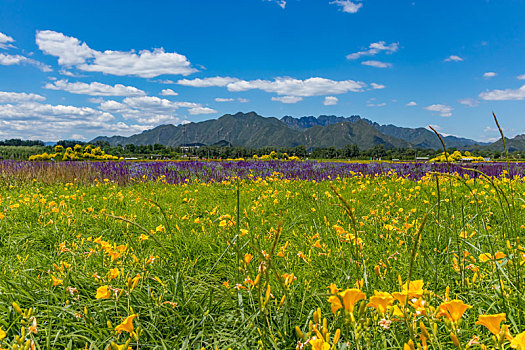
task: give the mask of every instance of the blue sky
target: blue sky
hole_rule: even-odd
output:
[[[89,140],[98,135],[130,135],[160,124],[196,122],[230,113],[254,111],[268,117],[317,115],[361,116],[380,123],[411,127],[434,125],[443,133],[487,141],[498,137],[490,112],[496,112],[507,136],[525,133],[525,2],[520,0],[405,1],[377,0],[274,0],[80,1],[2,0],[0,4],[0,138],[27,138],[51,141],[62,139]]]

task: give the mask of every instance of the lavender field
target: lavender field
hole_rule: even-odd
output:
[[[137,182],[164,181],[169,184],[178,184],[190,181],[211,182],[220,182],[236,177],[243,179],[254,178],[266,178],[277,174],[282,178],[320,181],[325,180],[358,176],[374,176],[390,174],[410,179],[417,180],[433,172],[457,174],[461,176],[468,175],[472,177],[480,176],[473,169],[491,177],[497,177],[506,172],[512,178],[525,176],[525,163],[491,163],[487,162],[470,164],[402,163],[370,162],[363,163],[351,162],[286,161],[274,160],[272,161],[180,161],[146,162],[32,162],[4,161],[0,162],[0,178],[12,181],[32,179],[54,181],[58,180],[69,181],[77,180],[86,182],[110,180],[122,184]]]

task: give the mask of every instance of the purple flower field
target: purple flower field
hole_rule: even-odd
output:
[[[321,181],[338,177],[351,177],[360,174],[367,176],[373,176],[394,172],[399,176],[417,180],[429,172],[446,172],[476,176],[474,172],[470,171],[464,168],[474,168],[490,176],[500,176],[507,168],[507,163],[482,163],[461,165],[453,164],[407,163],[357,163],[302,161],[227,161],[217,162],[195,161],[151,162],[31,162],[4,161],[0,163],[0,178],[9,181],[25,181],[34,179],[48,181],[72,181],[79,180],[88,182],[109,180],[124,184],[135,182],[156,181],[163,178],[169,184],[182,183],[186,181],[219,182],[237,176],[244,179],[250,177],[259,178],[265,178],[277,172],[283,178]],[[510,177],[525,176],[525,163],[510,163],[509,168]]]

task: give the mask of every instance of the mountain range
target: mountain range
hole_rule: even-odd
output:
[[[270,117],[263,117],[254,112],[226,114],[219,118],[175,126],[168,123],[129,137],[117,136],[107,137],[101,135],[90,142],[107,141],[113,146],[131,144],[139,145],[160,144],[172,147],[191,144],[206,145],[223,144],[254,148],[271,146],[276,147],[293,147],[302,145],[309,149],[327,147],[341,148],[350,144],[356,144],[361,149],[368,149],[378,145],[383,145],[387,148],[414,148],[441,149],[441,143],[434,133],[424,128],[409,128],[392,125],[382,125],[356,115],[344,117],[322,115],[318,117],[309,116],[298,118],[286,116],[281,119]],[[491,144],[454,136],[443,137],[447,148],[468,149],[485,148],[502,150],[501,140]],[[525,150],[525,135],[520,135],[506,141],[510,151],[517,150]]]

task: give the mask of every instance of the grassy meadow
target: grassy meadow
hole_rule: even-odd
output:
[[[198,181],[172,185],[161,180],[140,182],[123,186],[109,180],[90,183],[53,181],[5,181],[0,191],[0,349],[421,349],[525,349],[525,266],[525,253],[519,241],[525,231],[525,186],[521,178],[483,177],[473,172],[470,177],[440,174],[412,180],[394,175],[354,176],[323,181],[284,179],[278,176],[206,183]]]

